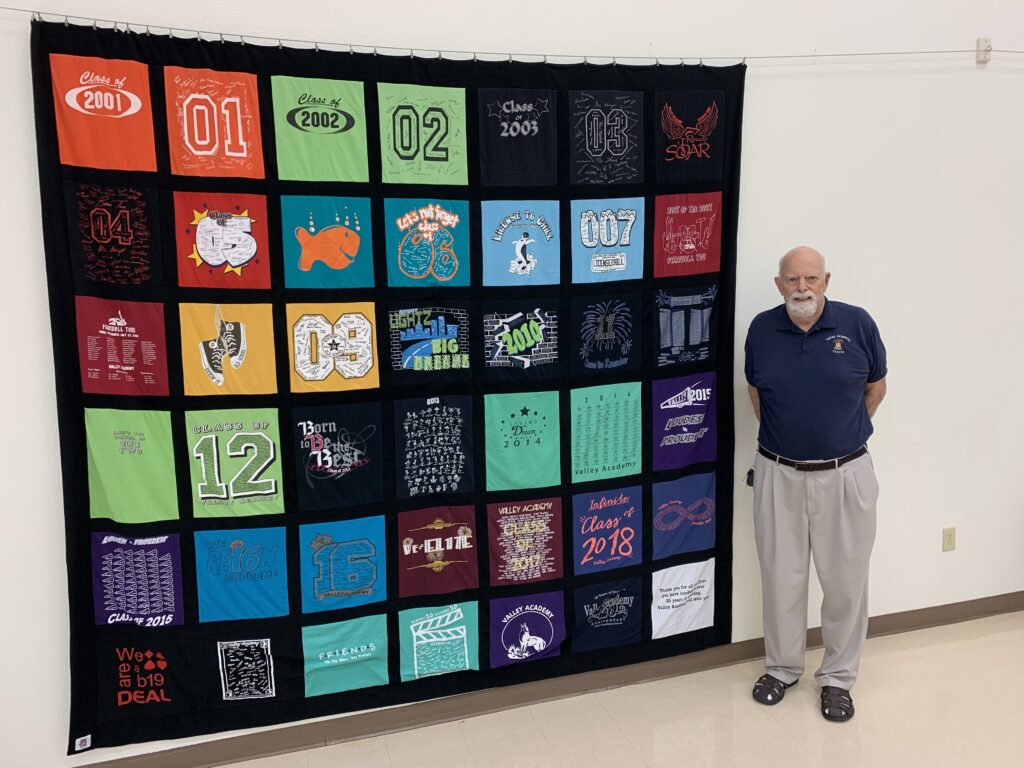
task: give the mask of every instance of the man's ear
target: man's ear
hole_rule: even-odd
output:
[[[781,277],[775,275],[774,280],[775,284],[780,294],[784,295],[783,287],[782,284]],[[827,284],[827,277],[826,279],[826,286]]]
[[[823,292],[828,288],[831,275],[830,272],[826,272],[824,276],[824,285]]]

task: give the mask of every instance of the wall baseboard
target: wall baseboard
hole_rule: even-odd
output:
[[[451,721],[525,705],[720,667],[756,659],[764,656],[763,637],[670,658],[505,687],[474,692],[396,707],[290,726],[142,755],[89,764],[93,768],[212,768],[251,759],[301,750]],[[1024,610],[1024,590],[1002,595],[873,617],[869,621],[868,637],[874,637],[944,625],[1006,613]],[[808,630],[808,648],[821,646],[821,628]]]

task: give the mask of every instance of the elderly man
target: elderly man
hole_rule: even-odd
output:
[[[821,688],[821,712],[828,721],[847,721],[855,714],[850,690],[856,680],[868,622],[868,566],[875,535],[878,485],[865,442],[872,433],[871,419],[885,394],[886,354],[876,324],[864,309],[824,298],[830,277],[821,254],[810,247],[797,247],[782,257],[775,281],[785,303],[754,317],[746,341],[745,370],[752,406],[760,424],[754,471],[754,531],[762,576],[766,671],[755,683],[752,697],[761,704],[776,705],[804,672],[809,565],[811,552],[824,594],[821,611],[824,658],[815,676]]]

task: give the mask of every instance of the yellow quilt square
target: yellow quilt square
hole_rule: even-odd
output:
[[[277,393],[271,304],[180,304],[180,315],[184,390],[186,395],[249,394]]]

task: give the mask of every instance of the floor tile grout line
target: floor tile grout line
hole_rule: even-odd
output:
[[[619,732],[623,734],[625,740],[636,754],[646,768],[653,768],[656,764],[647,761],[640,750],[630,737],[628,732],[622,730],[619,726],[617,718],[615,716],[598,696],[595,696],[599,704],[605,711]]]
[[[526,708],[531,718],[534,722],[536,727],[536,731],[540,733],[546,744],[550,747],[558,745],[552,745],[546,734],[538,717],[536,710],[535,705],[527,705]]]
[[[457,721],[462,736],[467,748],[467,752],[470,756],[474,764],[478,763],[477,756],[469,742],[463,727],[466,722],[477,717],[485,717],[489,715],[500,715],[504,713],[519,710],[526,710],[532,720],[536,722],[534,715],[530,710],[531,705],[521,705],[521,706],[490,713],[483,713],[479,715],[463,718]],[[551,744],[541,729],[536,729],[545,746],[550,750]]]
[[[642,760],[642,757],[628,737],[628,734],[622,730],[616,718],[610,713],[596,694],[587,694],[587,696],[592,696],[598,705],[606,714],[619,737],[618,741],[623,744],[628,745],[629,749],[638,759]]]

